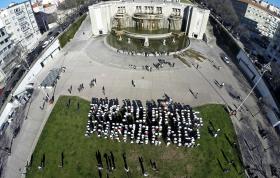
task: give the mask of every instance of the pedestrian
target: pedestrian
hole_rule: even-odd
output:
[[[45,101],[46,102],[48,102],[49,98],[50,97],[46,96]]]
[[[68,100],[68,107],[70,107],[71,101],[70,97]]]
[[[77,109],[79,112],[80,108],[80,103],[78,101],[77,105]]]
[[[43,109],[45,105],[45,100],[43,103]]]
[[[105,87],[103,85],[102,89],[104,96],[105,94]]]

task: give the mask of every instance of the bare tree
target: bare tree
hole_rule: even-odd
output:
[[[276,63],[278,62],[272,61],[272,66],[271,64],[272,70],[272,79],[273,87],[274,89],[279,88],[280,88],[280,79],[279,75],[280,69],[280,64]]]
[[[248,39],[250,38],[250,32],[246,26],[241,24],[239,24],[239,25],[235,27],[235,31],[238,32],[238,33],[240,36],[245,38]]]
[[[58,9],[61,10],[65,10],[69,9],[76,8],[85,3],[85,0],[65,0],[65,1],[59,4]]]
[[[231,1],[229,0],[200,0],[198,1],[202,2],[207,5],[208,9],[209,8],[222,18],[224,22],[225,22],[230,25],[234,27],[238,25],[239,24],[239,20],[237,15],[234,9]]]

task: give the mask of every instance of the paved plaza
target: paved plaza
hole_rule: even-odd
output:
[[[61,67],[65,67],[65,72],[62,73],[56,87],[52,89],[36,88],[31,100],[30,109],[26,112],[27,118],[24,122],[20,132],[14,140],[12,150],[5,171],[5,176],[14,178],[21,177],[25,172],[25,166],[35,147],[41,132],[54,105],[46,105],[43,110],[39,108],[43,102],[42,98],[48,93],[50,95],[54,94],[55,101],[60,95],[76,95],[88,100],[94,97],[103,97],[125,99],[138,99],[142,101],[161,98],[165,93],[175,101],[196,106],[212,103],[226,104],[234,109],[241,102],[232,98],[229,93],[234,91],[244,99],[250,88],[250,86],[233,63],[226,64],[220,59],[220,55],[223,51],[216,46],[210,47],[202,41],[197,41],[191,40],[190,48],[202,53],[207,59],[202,62],[193,62],[194,66],[189,67],[179,60],[170,56],[160,56],[154,57],[134,56],[117,53],[109,48],[104,43],[104,37],[93,37],[91,32],[90,20],[88,16],[72,41],[51,61],[47,64],[34,82],[38,86],[52,69]],[[268,124],[260,113],[253,117],[259,110],[254,96],[250,96],[245,104],[247,111],[244,106],[244,114],[256,121],[265,127]],[[233,118],[233,122],[236,130],[241,130],[245,127],[243,123],[246,123],[246,129],[257,130],[257,122],[248,121],[238,121],[239,118]],[[145,65],[152,66],[160,58],[175,64],[174,68],[164,64],[164,67],[158,70],[154,68],[151,72],[143,69]],[[264,153],[264,163],[275,161],[269,155],[269,151]],[[214,83],[215,80],[226,83],[224,87],[220,88]],[[97,81],[97,85],[91,88],[89,84],[94,77]],[[78,86],[83,83],[85,89],[78,91]],[[220,71],[213,67],[213,63],[221,67]],[[136,83],[134,88],[131,83],[132,79]],[[68,90],[71,85],[73,89],[70,94]],[[103,85],[105,89],[105,96],[102,91]],[[261,142],[267,148],[267,142]],[[197,98],[190,92],[197,93]],[[245,148],[243,141],[240,147]],[[259,137],[255,133],[251,137]],[[136,69],[130,66],[131,65],[136,66]],[[238,136],[243,134],[236,133]]]

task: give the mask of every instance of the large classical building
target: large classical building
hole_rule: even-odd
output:
[[[193,38],[202,39],[205,32],[209,16],[210,11],[208,10],[199,8],[190,4],[182,4],[177,0],[163,0],[147,1],[149,0],[137,1],[128,0],[126,1],[114,1],[98,3],[93,5],[89,7],[89,11],[91,20],[92,27],[92,31],[94,35],[108,34],[112,28],[124,29],[133,27],[139,30],[150,31],[162,29],[168,29],[172,31],[181,31],[186,32],[188,37]]]
[[[267,37],[272,38],[277,28],[280,21],[280,16],[275,12],[269,9],[269,6],[264,6],[261,4],[255,1],[249,0],[232,0],[234,8],[235,8],[236,12],[239,17],[241,23],[245,25],[251,32],[255,32],[252,34],[256,34],[258,35],[260,34]]]
[[[1,18],[5,26],[7,31],[11,36],[11,41],[12,39],[15,44],[21,43],[20,44],[28,50],[32,49],[36,43],[39,39],[41,35],[39,31],[37,23],[35,19],[31,5],[29,1],[24,1],[26,2],[12,4],[1,12]]]

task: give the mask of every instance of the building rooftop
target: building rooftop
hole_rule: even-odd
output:
[[[255,6],[255,7],[265,11],[272,15],[277,17],[280,18],[280,15],[279,15],[276,13],[267,8],[256,2],[251,0],[239,0],[237,1],[241,2]]]
[[[29,2],[30,4],[30,1],[26,1],[28,0],[21,2],[17,3],[14,3],[14,2],[9,5],[6,9],[8,9],[18,5],[23,4]]]

